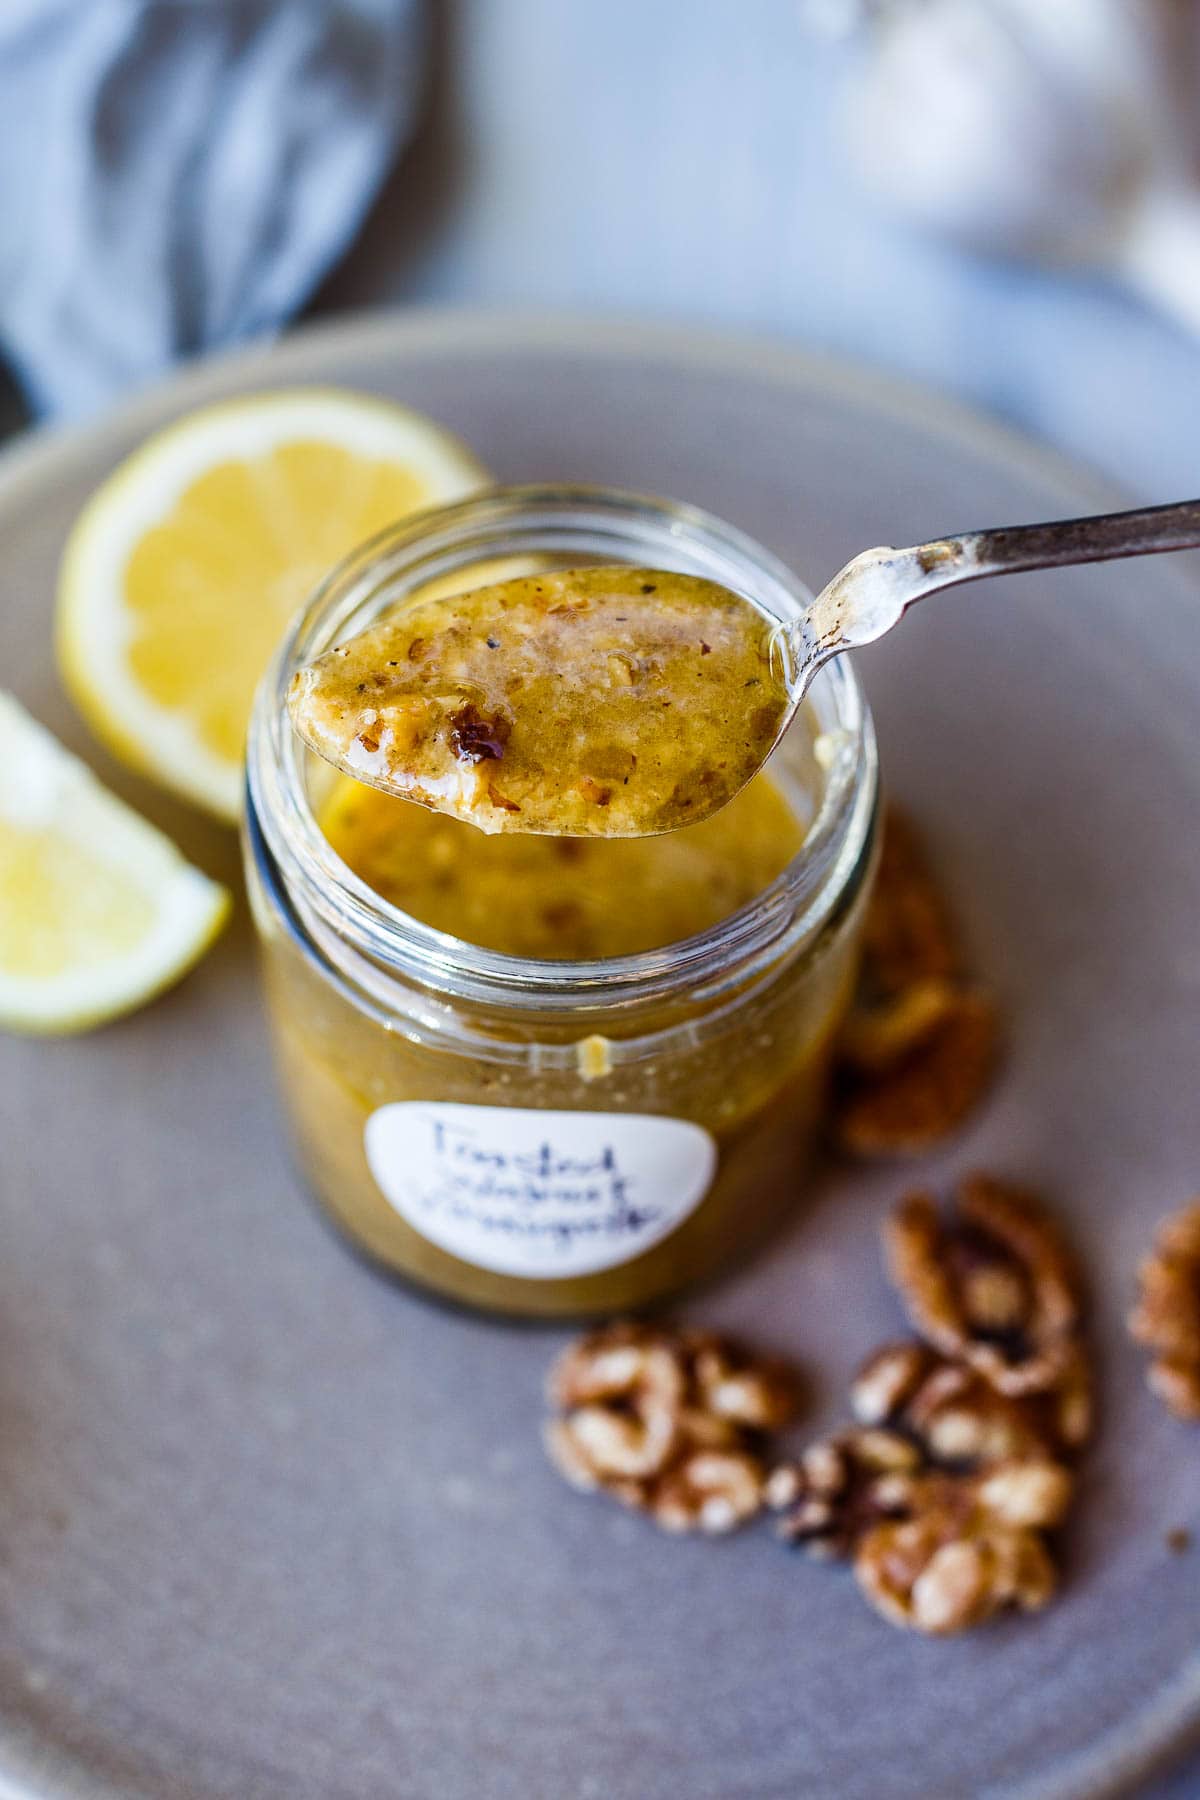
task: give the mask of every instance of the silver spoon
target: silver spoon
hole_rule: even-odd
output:
[[[992,575],[1200,546],[1200,501],[1116,514],[968,534],[905,549],[867,549],[842,569],[799,618],[772,626],[749,600],[702,578],[620,565],[520,577],[465,593],[416,600],[297,671],[288,699],[292,723],[309,748],[360,781],[492,831],[614,837],[653,835],[699,821],[722,808],[757,773],[796,715],[816,673],[830,658],[880,639],[915,601],[939,589]],[[762,680],[763,650],[770,651],[770,681]]]
[[[817,671],[835,655],[875,642],[893,628],[912,604],[938,590],[991,576],[1200,547],[1200,499],[1166,505],[1047,523],[972,532],[906,548],[877,547],[858,554],[833,577],[800,619],[776,632],[773,642],[783,658],[790,702],[779,736],[795,716]]]

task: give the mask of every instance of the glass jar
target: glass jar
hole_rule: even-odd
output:
[[[387,1267],[457,1301],[523,1315],[601,1315],[639,1306],[729,1265],[775,1220],[801,1205],[803,1159],[822,1105],[830,1045],[853,983],[858,929],[873,861],[878,776],[871,718],[845,658],[820,673],[805,709],[772,758],[772,775],[809,824],[801,851],[753,902],[699,935],[659,949],[587,963],[520,960],[453,938],[395,909],[352,873],[324,837],[317,815],[333,774],[291,732],[284,702],[294,669],[436,580],[454,591],[512,572],[597,562],[668,568],[721,581],[781,621],[793,617],[810,595],[788,568],[740,532],[694,508],[603,488],[499,489],[406,522],[375,539],[332,574],[291,628],[258,692],[249,739],[244,855],[261,942],[282,1091],[306,1179],[344,1233]]]

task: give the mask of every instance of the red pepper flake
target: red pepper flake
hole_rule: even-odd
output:
[[[379,741],[367,732],[363,731],[358,734],[356,741],[366,751],[371,755],[379,751]]]
[[[700,649],[701,655],[707,655],[711,653],[711,648],[709,644],[701,640]]]
[[[452,752],[460,761],[476,763],[486,760],[501,760],[511,732],[511,723],[501,716],[485,717],[472,702],[467,702],[449,719],[449,739]]]
[[[592,778],[585,776],[579,781],[578,788],[583,798],[600,807],[605,807],[610,804],[612,796],[612,788],[595,782]]]
[[[427,640],[422,637],[416,637],[411,642],[407,651],[407,657],[410,662],[420,660],[423,656]]]

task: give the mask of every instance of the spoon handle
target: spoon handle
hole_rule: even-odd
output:
[[[989,576],[1200,547],[1200,499],[1062,521],[967,533],[904,549],[880,548],[866,551],[846,565],[814,600],[803,620],[790,629],[788,649],[796,694],[801,693],[817,668],[835,654],[873,642],[890,630],[913,602],[941,589]]]
[[[1200,499],[1056,522],[980,531],[940,544],[921,546],[915,554],[932,564],[931,574],[943,567],[946,579],[932,582],[932,588],[990,575],[1091,562],[1200,547]],[[943,548],[952,554],[942,563]]]

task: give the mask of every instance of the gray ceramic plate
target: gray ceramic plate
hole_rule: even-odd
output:
[[[1012,1062],[994,1103],[929,1176],[982,1164],[1042,1187],[1068,1212],[1090,1267],[1104,1368],[1104,1432],[1089,1468],[1062,1598],[1045,1616],[944,1645],[905,1638],[868,1613],[847,1577],[791,1558],[766,1532],[718,1545],[677,1541],[562,1488],[538,1453],[541,1374],[560,1337],[443,1312],[356,1263],[309,1209],[281,1150],[246,914],[184,988],[133,1020],[76,1043],[0,1043],[0,1793],[198,1800],[754,1800],[1090,1796],[1123,1791],[1200,1719],[1200,1548],[1172,1556],[1163,1534],[1198,1523],[1200,1442],[1148,1400],[1120,1326],[1135,1262],[1155,1219],[1200,1183],[1196,1037],[1200,914],[1200,606],[1187,569],[1145,562],[964,590],[930,604],[863,662],[892,783],[926,819],[1012,1023]],[[266,383],[337,380],[402,397],[461,431],[503,479],[581,478],[655,489],[715,507],[820,580],[859,546],[1086,508],[1107,498],[1095,483],[992,428],[873,379],[787,352],[642,330],[420,317],[338,326],[199,370],[80,435],[29,441],[0,462],[0,677],[212,871],[237,879],[228,837],[113,768],[88,741],[57,690],[48,639],[55,559],[89,489],[146,432],[202,399]],[[840,1170],[816,1176],[791,1233],[689,1310],[795,1354],[813,1374],[815,1423],[838,1416],[838,1393],[859,1356],[899,1323],[877,1267],[876,1221],[904,1177]]]

